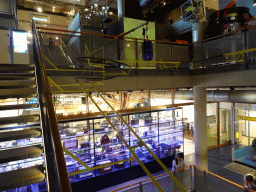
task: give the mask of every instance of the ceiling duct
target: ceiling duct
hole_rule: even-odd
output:
[[[216,102],[222,102],[241,103],[245,103],[256,104],[256,91],[252,90],[237,90],[234,92],[235,91],[225,90],[209,90],[211,91],[207,91],[207,101]],[[185,90],[181,90],[183,91],[176,91],[175,94],[175,99],[184,100],[194,100],[193,91]],[[159,97],[169,99],[171,98],[171,92],[161,91],[159,91],[155,93],[153,91],[151,94],[152,98],[155,97]]]

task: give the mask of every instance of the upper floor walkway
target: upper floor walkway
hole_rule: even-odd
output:
[[[143,55],[142,44],[144,40],[135,38],[121,38],[118,36],[111,36],[107,35],[48,28],[38,28],[40,39],[42,56],[46,67],[48,76],[52,78],[53,82],[67,92],[79,92],[80,87],[73,86],[76,84],[75,77],[82,76],[91,81],[95,81],[109,80],[97,86],[98,90],[103,91],[154,89],[175,88],[200,86],[207,87],[225,87],[236,86],[240,87],[251,86],[255,86],[256,83],[254,74],[256,61],[256,27],[241,30],[191,44],[174,43],[170,42],[153,40],[152,43],[153,57],[152,61],[143,61]],[[56,85],[53,90],[60,89]]]

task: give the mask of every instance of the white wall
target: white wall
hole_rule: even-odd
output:
[[[194,105],[191,105],[187,106],[183,106],[183,118],[187,118],[189,120],[186,122],[194,122]]]
[[[19,25],[19,29],[31,31],[31,23],[27,23],[32,21],[32,15],[38,15],[42,16],[47,17],[48,21],[46,24],[56,25],[67,26],[68,26],[67,22],[66,17],[62,16],[46,14],[37,12],[28,11],[22,10],[18,10],[17,15],[18,15]],[[22,22],[23,21],[25,22]]]

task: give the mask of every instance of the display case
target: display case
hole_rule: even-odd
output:
[[[90,172],[86,178],[98,176],[104,174],[138,165],[138,162],[132,156],[130,152],[110,125],[107,120],[102,117],[96,117],[94,118],[78,121],[59,123],[59,127],[63,145],[66,148],[84,162],[88,163],[92,166],[96,166],[110,163],[122,160],[127,160],[127,161],[95,170]],[[183,135],[182,108],[172,108],[170,109],[122,114],[121,115],[129,124],[137,135],[144,141],[154,154],[161,158],[167,157],[184,151],[183,148]],[[154,161],[153,157],[144,146],[140,146],[139,140],[116,115],[109,116],[111,122],[130,146],[135,148],[135,153],[143,163]],[[77,164],[73,159],[67,162],[68,170],[77,170]],[[74,176],[69,180],[74,181],[81,176]],[[71,158],[67,155],[65,155],[67,159]]]
[[[117,164],[108,166],[90,171],[85,172],[70,176],[71,183],[83,181],[87,179],[97,178],[98,179],[107,174],[118,176],[118,173],[125,175],[129,175],[129,179],[135,178],[145,172],[136,173],[140,168],[137,162],[120,138],[117,133],[101,115],[96,117],[88,117],[78,120],[66,120],[58,123],[59,131],[63,146],[82,161],[86,163],[89,167],[93,167],[114,162],[118,162]],[[126,113],[120,114],[128,123],[133,130],[146,144],[156,156],[170,166],[175,154],[184,152],[183,143],[183,135],[182,108],[170,108],[172,109]],[[153,157],[141,143],[134,133],[115,115],[108,115],[111,122],[130,147],[134,147],[135,153],[143,163],[150,165],[153,168],[158,166]],[[0,172],[18,169],[20,167],[28,167],[43,163],[43,156],[36,159],[17,161],[0,166]],[[68,173],[87,169],[67,154],[64,154]],[[0,148],[3,148],[16,145],[29,145],[41,142],[41,138],[34,138],[36,139],[14,141],[16,143],[10,142],[0,143]]]

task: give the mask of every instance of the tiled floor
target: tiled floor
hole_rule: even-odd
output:
[[[232,163],[231,156],[231,146],[225,146],[220,148],[219,148],[208,151],[208,170],[218,175],[227,179],[240,185],[243,185],[243,175],[240,174],[225,168],[223,167],[225,166],[231,163]],[[114,186],[103,190],[98,191],[101,192],[108,192],[115,189],[126,186],[130,184],[135,183],[148,179],[148,175],[131,181]],[[186,154],[184,160],[185,158],[185,165],[189,165],[194,164],[194,154]],[[165,173],[164,171],[160,171],[152,175],[155,176]]]

